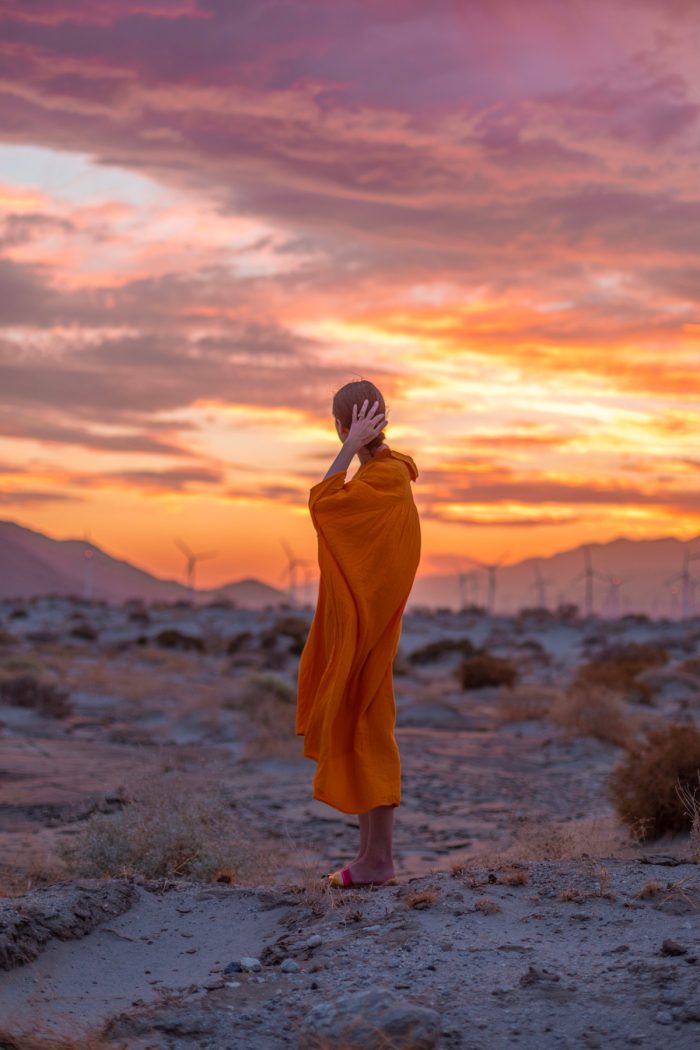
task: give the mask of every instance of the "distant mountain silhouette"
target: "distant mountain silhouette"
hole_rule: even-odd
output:
[[[591,567],[596,574],[592,581],[592,609],[597,615],[612,616],[627,612],[643,612],[655,616],[680,616],[682,612],[682,584],[678,581],[671,587],[666,582],[682,572],[684,550],[700,553],[700,536],[686,542],[670,537],[642,540],[633,540],[622,537],[603,543],[589,543]],[[542,579],[548,582],[545,588],[546,605],[553,609],[560,604],[577,604],[583,614],[586,608],[586,579],[574,580],[585,568],[584,544],[543,558],[531,557],[498,568],[496,576],[495,612],[507,613],[538,605],[537,566]],[[486,606],[488,601],[487,572],[471,564],[466,553],[461,560],[464,573],[474,572],[475,576],[460,583],[458,573],[425,575],[416,579],[409,605],[423,604],[433,607],[459,608],[462,603]],[[700,559],[689,562],[689,573],[700,583]],[[700,585],[695,608],[700,614]],[[612,586],[611,577],[621,580],[618,586]],[[692,603],[693,589],[691,585],[689,595]]]
[[[176,580],[159,578],[125,561],[112,557],[85,539],[55,540],[36,530],[6,520],[0,522],[0,598],[27,597],[49,594],[84,596],[86,551],[91,552],[92,597],[116,604],[135,597],[147,601],[173,601],[189,598],[188,588]],[[700,537],[684,542],[672,537],[636,541],[621,537],[608,542],[588,544],[592,569],[592,607],[595,614],[611,616],[626,612],[644,612],[654,616],[681,616],[683,609],[683,588],[679,580],[671,587],[667,582],[682,571],[684,551],[700,552]],[[535,566],[545,582],[546,605],[554,610],[559,604],[577,604],[584,613],[586,608],[585,579],[574,580],[585,568],[584,549],[582,545],[544,558],[527,558],[497,569],[494,612],[511,613],[523,607],[539,605]],[[475,575],[460,584],[458,573],[418,575],[408,605],[458,608],[463,604],[488,605],[487,572],[470,564],[466,553],[461,560],[464,571]],[[242,607],[257,608],[286,602],[286,593],[258,579],[246,578],[209,589],[195,590],[197,604],[218,599],[229,600]],[[700,614],[700,559],[689,562],[690,577],[698,582],[695,610]],[[696,587],[690,584],[685,593],[692,613]],[[623,581],[616,587],[610,581],[613,576]]]
[[[55,540],[38,531],[4,519],[0,523],[0,598],[29,597],[51,594],[85,596],[86,551],[91,555],[92,597],[116,604],[134,598],[150,601],[175,601],[189,598],[188,588],[174,579],[161,579],[123,560],[112,557],[91,542],[81,539]],[[249,578],[212,589],[194,591],[197,603],[224,597],[242,607],[257,608],[286,601],[285,593],[261,581]]]

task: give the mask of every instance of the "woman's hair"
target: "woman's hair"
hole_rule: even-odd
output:
[[[333,415],[339,420],[341,424],[349,429],[352,423],[352,414],[353,404],[357,405],[358,415],[365,399],[369,400],[366,411],[371,408],[375,400],[379,402],[375,415],[379,417],[385,415],[386,411],[384,399],[378,388],[372,382],[365,380],[348,382],[335,393],[332,407]],[[371,453],[385,441],[383,429],[364,447]]]

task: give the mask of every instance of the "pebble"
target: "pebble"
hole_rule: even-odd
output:
[[[262,964],[257,958],[249,957],[242,957],[240,960],[240,968],[245,971],[250,972],[256,972],[262,969]]]
[[[313,934],[309,936],[306,942],[307,947],[314,948],[320,946],[322,942],[322,937],[318,934]]]
[[[224,987],[225,983],[224,978],[215,976],[207,979],[203,982],[203,987],[208,990],[214,990],[219,989]]]
[[[678,1005],[683,1003],[685,999],[684,994],[679,989],[671,988],[663,990],[660,997],[662,1002],[672,1005]]]
[[[671,1012],[667,1010],[663,1009],[657,1012],[654,1016],[654,1019],[657,1023],[665,1025],[673,1023],[673,1018]]]
[[[226,965],[224,969],[224,974],[236,973],[241,972],[242,968],[241,964],[238,960],[234,960]]]
[[[294,973],[299,972],[300,968],[296,961],[290,958],[287,958],[282,961],[280,969],[286,973]]]

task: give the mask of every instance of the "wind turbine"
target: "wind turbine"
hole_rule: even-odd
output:
[[[598,578],[604,580],[608,579],[603,574],[599,573],[592,567],[591,558],[590,545],[584,545],[583,550],[585,566],[583,570],[569,581],[569,586],[577,582],[582,579],[585,579],[585,616],[591,616],[593,612],[593,579]]]
[[[682,598],[681,596],[682,609],[681,618],[685,620],[690,616],[693,603],[694,591],[695,586],[700,582],[700,578],[691,576],[689,568],[690,562],[700,558],[700,551],[692,552],[686,548],[683,552],[683,567],[681,572],[670,578],[665,581],[665,586],[673,585],[677,582],[681,582],[682,586]],[[671,591],[672,595],[678,592],[672,587]]]
[[[186,556],[187,585],[191,598],[194,591],[194,585],[195,569],[197,561],[210,557],[215,556],[218,552],[207,552],[194,554],[181,539],[175,538],[176,543]]]
[[[629,577],[621,577],[614,572],[603,577],[607,580],[609,585],[604,602],[604,606],[610,613],[614,617],[619,617],[621,610],[621,588],[623,584],[629,581]]]
[[[466,571],[457,558],[453,558],[452,560],[456,570],[456,577],[458,585],[459,601],[459,610],[463,609],[467,605],[466,594],[466,585],[472,581],[473,571]]]
[[[547,608],[546,589],[549,584],[555,582],[550,578],[544,579],[541,574],[541,559],[533,560],[533,567],[535,579],[531,586],[535,588],[537,593],[537,600],[539,608]]]
[[[497,571],[502,565],[505,559],[508,555],[504,552],[496,562],[483,562],[473,558],[469,559],[475,564],[486,571],[487,575],[488,583],[487,612],[493,614],[495,607],[496,585],[496,575]]]
[[[286,540],[282,539],[280,541],[287,556],[288,562],[287,566],[280,575],[280,577],[287,575],[288,581],[287,592],[290,604],[295,606],[297,599],[297,570],[299,567],[311,564],[309,560],[296,557]]]
[[[90,541],[88,531],[86,531],[84,538],[86,545],[83,550],[83,597],[90,601],[92,598],[92,569],[95,550]]]

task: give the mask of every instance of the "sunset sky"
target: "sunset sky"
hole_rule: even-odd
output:
[[[0,516],[60,538],[82,537],[161,576],[182,576],[183,558],[173,538],[216,554],[197,571],[201,587],[253,575],[279,586],[285,561],[281,538],[313,563],[317,547],[306,499],[340,448],[329,411],[334,390],[349,380],[368,377],[386,393],[389,444],[413,456],[421,473],[413,489],[424,529],[421,573],[451,569],[453,556],[515,559],[557,552],[587,540],[700,535],[700,6],[696,0],[282,0],[0,0]]]

